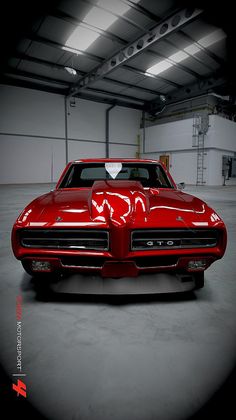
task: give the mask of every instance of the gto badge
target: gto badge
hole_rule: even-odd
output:
[[[175,242],[171,240],[159,240],[155,241],[149,241],[145,244],[150,247],[156,246],[160,247],[164,246],[168,246],[170,247],[175,245]]]
[[[59,222],[63,220],[62,217],[58,216],[56,219],[56,222]]]

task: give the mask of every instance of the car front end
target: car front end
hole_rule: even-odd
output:
[[[198,280],[198,287],[202,285],[202,275],[209,266],[224,255],[227,239],[226,227],[220,217],[204,201],[178,190],[166,169],[161,167],[166,184],[164,187],[143,181],[146,168],[156,161],[141,161],[141,179],[128,179],[113,177],[121,161],[108,160],[112,164],[109,179],[96,179],[87,184],[71,186],[66,184],[72,170],[70,165],[65,171],[55,190],[35,200],[24,210],[15,223],[12,233],[12,244],[14,254],[22,263],[26,271],[33,275],[45,273],[83,273],[98,274],[103,278],[131,278],[150,273],[174,273],[182,277],[187,284],[188,278]],[[128,164],[122,161],[123,168],[135,170],[137,176],[137,167],[140,168],[140,161],[133,160]],[[90,162],[78,161],[75,165],[84,165],[85,169],[91,166]],[[103,167],[107,160],[97,161],[98,168]],[[124,169],[123,177],[127,176]]]

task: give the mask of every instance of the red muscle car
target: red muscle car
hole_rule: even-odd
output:
[[[148,284],[150,277],[153,284],[161,282],[163,288],[168,289],[169,279],[175,276],[181,285],[181,290],[203,287],[204,281],[204,271],[214,262],[224,255],[227,239],[226,229],[222,220],[212,208],[198,198],[182,192],[176,185],[163,163],[153,160],[131,159],[80,159],[68,164],[54,190],[37,198],[28,205],[15,222],[12,232],[12,246],[15,257],[21,261],[25,270],[32,275],[59,274],[69,272],[100,274],[98,281],[105,282],[107,277],[115,279],[116,283],[120,281],[132,281],[132,285],[139,284],[140,277]],[[161,280],[155,280],[159,277],[154,273],[162,273]],[[87,283],[90,276],[83,276]],[[139,276],[152,272],[150,276]]]

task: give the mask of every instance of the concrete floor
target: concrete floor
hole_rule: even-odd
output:
[[[0,329],[1,345],[0,360],[9,374],[16,373],[16,321],[15,308],[16,296],[21,294],[23,298],[23,365],[29,400],[48,420],[170,420],[187,419],[208,401],[232,371],[236,361],[236,283],[235,278],[236,256],[236,186],[215,187],[187,187],[185,192],[191,192],[207,201],[223,218],[228,227],[229,241],[225,257],[207,270],[205,288],[187,296],[171,297],[145,297],[102,299],[84,298],[77,296],[61,296],[46,303],[37,300],[33,283],[11,252],[9,232],[15,219],[24,206],[36,196],[50,189],[50,185],[34,185],[0,186],[1,201],[0,210],[1,225],[0,286],[0,308],[1,318]]]

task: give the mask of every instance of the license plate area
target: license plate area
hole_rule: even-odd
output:
[[[136,277],[138,274],[138,269],[135,264],[134,262],[130,261],[113,261],[111,262],[106,262],[103,267],[102,270],[102,276],[105,277],[111,277],[115,278],[126,277]]]

